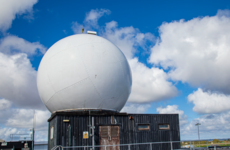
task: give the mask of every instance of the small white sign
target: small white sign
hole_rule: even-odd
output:
[[[2,141],[1,146],[7,146],[7,142],[3,142]]]
[[[52,126],[50,130],[50,139],[54,139],[53,138],[54,127]]]

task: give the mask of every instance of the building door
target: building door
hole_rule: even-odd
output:
[[[120,137],[119,130],[119,126],[99,126],[100,140],[100,145],[118,145],[120,144]],[[120,146],[107,146],[106,149],[107,150],[120,150]],[[105,147],[101,147],[100,150],[105,150]]]

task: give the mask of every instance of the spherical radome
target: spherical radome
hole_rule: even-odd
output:
[[[95,35],[83,34],[76,34],[62,39],[49,48],[45,55],[43,57],[39,66],[37,78],[37,85],[39,94],[42,101],[51,112],[62,110],[67,110],[72,109],[76,110],[89,109],[95,109],[119,111],[123,108],[131,92],[132,80],[130,68],[128,63],[123,53],[114,44],[103,38]]]

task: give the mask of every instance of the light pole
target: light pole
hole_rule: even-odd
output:
[[[198,133],[199,145],[199,149],[200,147],[200,140],[199,129],[199,125],[202,125],[199,123],[194,124],[197,126],[198,126]]]

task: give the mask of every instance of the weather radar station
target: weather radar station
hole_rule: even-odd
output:
[[[37,78],[37,86],[41,100],[52,114],[48,120],[49,124],[48,139],[48,149],[50,150],[56,146],[71,147],[83,146],[87,149],[114,150],[127,149],[127,144],[153,142],[170,141],[180,141],[179,124],[179,119],[178,114],[131,114],[119,112],[127,101],[131,92],[132,86],[132,76],[128,61],[120,49],[115,45],[103,37],[97,36],[97,32],[89,31],[86,33],[69,36],[60,40],[50,47],[42,59],[39,66]],[[150,146],[157,149],[170,149],[170,144],[164,143]],[[149,145],[137,145],[131,149],[150,149]],[[175,148],[180,147],[180,144],[173,143]]]

